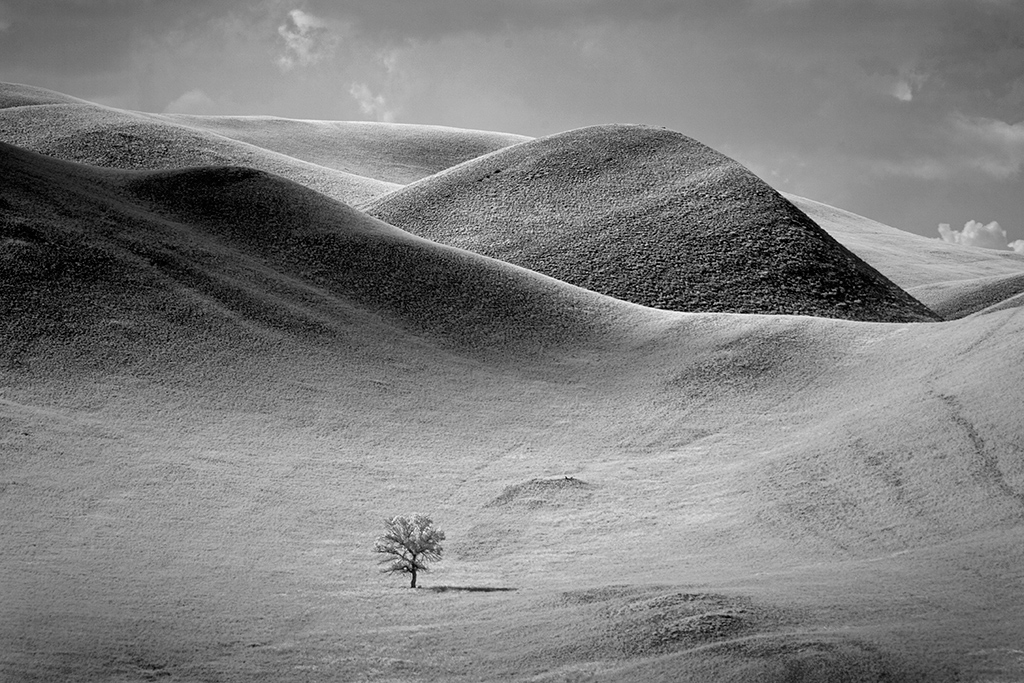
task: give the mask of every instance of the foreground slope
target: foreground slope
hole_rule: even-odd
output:
[[[453,680],[1014,681],[1024,676],[1017,652],[1024,627],[1024,445],[1018,407],[1024,382],[1024,311],[1010,309],[935,325],[861,323],[796,316],[685,314],[645,309],[479,256],[415,238],[281,178],[238,167],[131,173],[85,167],[0,147],[0,294],[3,360],[0,387],[0,677],[16,680]],[[430,512],[448,533],[445,558],[414,592],[377,573],[370,548],[385,515]]]
[[[592,290],[648,306],[673,310],[804,314],[860,320],[897,321],[935,320],[934,314],[836,242],[795,207],[738,163],[678,133],[641,126],[596,126],[523,143],[461,165],[381,197],[365,207],[368,212],[392,224],[428,238],[508,261]]]

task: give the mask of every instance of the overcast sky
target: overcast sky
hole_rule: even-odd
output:
[[[599,122],[645,123],[677,130],[734,157],[777,188],[845,208],[906,230],[938,238],[940,224],[947,224],[946,239],[972,242],[976,234],[996,245],[1024,238],[1024,0],[342,0],[0,0],[0,80],[37,85],[109,105],[146,111],[215,114],[263,114],[302,118],[432,123],[540,136]]]

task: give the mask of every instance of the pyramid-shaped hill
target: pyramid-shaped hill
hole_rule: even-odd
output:
[[[389,223],[429,239],[501,259],[604,294],[656,308],[677,310],[809,315],[869,321],[929,321],[938,316],[833,239],[801,211],[737,162],[679,133],[645,126],[611,125],[585,128],[522,143],[464,163],[365,204],[367,212]]]
[[[184,168],[205,165],[233,165],[246,166],[283,176],[347,203],[367,201],[397,188],[396,184],[316,164],[204,130],[180,124],[167,117],[106,107],[39,88],[7,83],[0,85],[0,141],[60,159],[111,168],[139,170]]]
[[[166,352],[194,355],[203,344],[238,346],[240,338],[270,340],[283,334],[317,343],[337,344],[354,324],[403,328],[447,346],[507,354],[526,353],[583,338],[602,324],[602,312],[628,310],[614,300],[511,265],[413,236],[287,179],[242,167],[205,167],[168,171],[121,171],[62,161],[0,143],[0,337],[10,365],[32,356],[52,363],[89,356],[103,363],[147,363],[155,344]]]

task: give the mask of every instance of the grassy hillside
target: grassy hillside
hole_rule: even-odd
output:
[[[957,318],[977,312],[1024,291],[1024,256],[1016,253],[951,244],[898,230],[846,211],[801,197],[786,196],[841,243],[945,319]]]
[[[140,114],[102,107],[63,94],[26,85],[0,84],[0,139],[61,158],[117,168],[178,168],[199,165],[243,165],[282,175],[339,200],[361,204],[399,188],[399,184],[417,180],[483,154],[527,140],[522,136],[430,126],[357,122],[304,121],[265,117],[224,117]],[[1024,262],[1018,255],[946,244],[896,230],[842,210],[799,197],[786,196],[845,247],[944,317],[969,315],[1012,295]]]
[[[811,317],[672,313],[618,301],[468,252],[423,241],[280,177],[238,167],[136,172],[91,168],[0,146],[0,267],[2,344],[0,514],[0,677],[12,680],[686,680],[697,681],[1018,680],[1024,673],[1017,651],[1024,626],[1024,445],[1019,419],[1024,318],[1017,308],[934,325],[864,323]],[[448,533],[446,556],[414,591],[377,572],[370,547],[387,514],[429,512]]]
[[[296,120],[267,117],[225,117],[146,114],[105,107],[33,86],[0,83],[0,140],[62,159],[121,169],[168,169],[205,165],[243,165],[281,175],[340,200],[355,203],[364,202],[411,182],[462,162],[530,138],[509,134],[420,125]]]
[[[840,245],[799,210],[736,162],[678,133],[640,126],[596,126],[519,144],[449,169],[379,198],[364,207],[374,216],[424,237],[517,264],[585,288],[652,307],[672,310],[804,314],[860,320],[893,321],[936,320],[934,314]]]
[[[175,123],[211,132],[323,166],[397,184],[406,184],[490,152],[531,139],[518,135],[423,125],[371,122],[312,121],[253,116],[240,117],[169,115],[164,118]]]
[[[78,105],[87,105],[92,103],[74,97],[53,91],[28,85],[0,82],[0,102],[3,108],[10,108],[26,106],[63,104]]]
[[[355,202],[364,201],[397,188],[395,184],[321,166],[205,131],[176,124],[163,117],[100,106],[28,86],[5,84],[0,91],[0,141],[61,159],[120,169],[171,169],[205,165],[241,165],[281,175],[342,201]]]
[[[16,314],[33,312],[33,320],[48,330],[72,331],[93,343],[109,318],[127,317],[145,294],[161,299],[181,286],[205,305],[258,321],[261,326],[292,332],[329,331],[354,308],[384,316],[406,326],[479,346],[481,353],[503,353],[512,342],[516,351],[579,333],[572,322],[590,309],[608,306],[605,298],[503,263],[416,238],[291,181],[253,169],[221,167],[135,173],[100,169],[64,162],[0,143],[6,183],[3,199],[6,260],[12,275],[4,281],[6,305],[18,307],[7,316],[10,350],[35,342]],[[68,315],[90,322],[63,330]],[[269,287],[272,298],[252,292]],[[125,290],[123,280],[137,283]]]

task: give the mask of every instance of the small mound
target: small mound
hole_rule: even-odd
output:
[[[643,657],[725,641],[753,633],[767,623],[777,625],[782,617],[780,612],[756,605],[748,599],[717,594],[680,592],[659,587],[610,586],[600,588],[566,592],[559,597],[560,603],[568,606],[579,605],[597,608],[601,625],[594,637],[604,649],[625,657]]]
[[[513,506],[534,509],[545,507],[559,507],[570,504],[577,504],[585,501],[590,497],[595,486],[582,480],[569,476],[549,479],[538,478],[506,487],[501,494],[487,504],[488,507]]]
[[[232,117],[218,116],[166,115],[165,120],[216,134],[323,166],[391,183],[406,184],[483,155],[531,139],[520,135],[439,126],[373,122],[315,121],[256,116]]]
[[[870,681],[900,681],[924,683],[961,680],[953,671],[937,667],[933,663],[925,664],[885,650],[869,642],[828,634],[819,636],[809,635],[774,636],[725,645],[722,649],[746,664],[737,668],[736,680],[820,683],[858,683]]]
[[[371,215],[421,236],[510,262],[594,291],[648,306],[672,310],[811,315],[871,321],[936,321],[935,314],[839,244],[796,207],[735,161],[679,133],[642,126],[615,125],[585,128],[509,147],[460,165],[379,198],[364,206]]]
[[[800,628],[807,616],[795,610],[736,595],[682,592],[667,586],[636,586],[624,585],[562,592],[552,607],[585,616],[575,637],[581,641],[570,646],[617,670],[608,680],[665,680],[698,681],[721,680],[758,682],[911,681],[958,680],[952,672],[940,666],[924,666],[898,652],[891,652],[875,644],[850,637]]]

